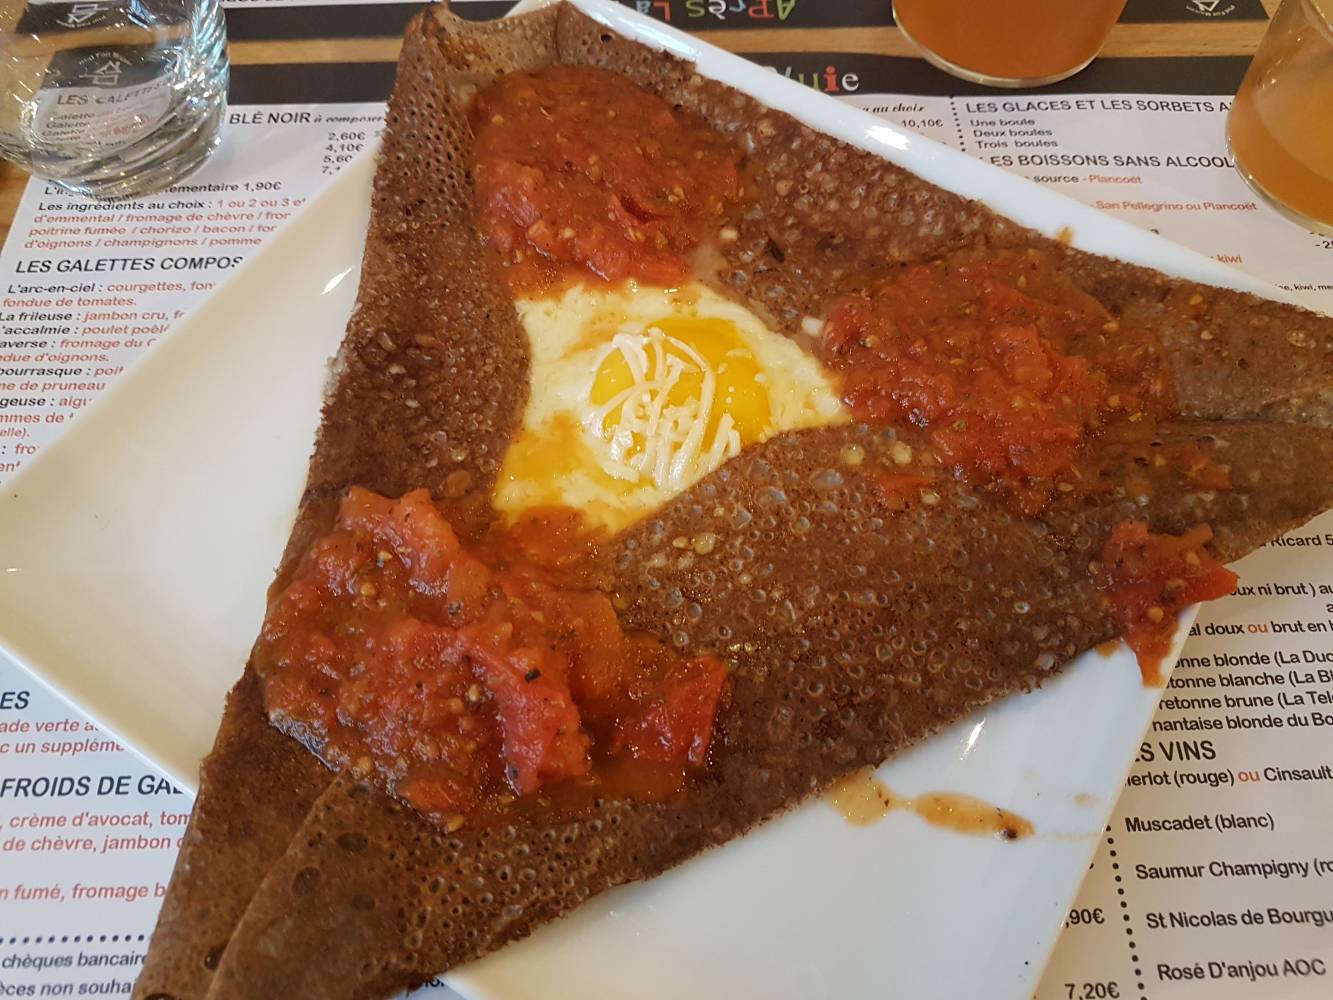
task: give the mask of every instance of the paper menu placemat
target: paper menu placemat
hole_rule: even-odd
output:
[[[1279,998],[1327,996],[1333,931],[1327,858],[1333,798],[1327,739],[1333,683],[1329,633],[1333,522],[1327,517],[1247,560],[1240,570],[1250,593],[1208,607],[1171,687],[1038,997],[1251,997],[1257,988]],[[43,183],[29,185],[0,261],[0,478],[18,468],[184,311],[226,274],[376,133],[392,67],[364,63],[354,67],[237,67],[223,152],[175,191],[114,207],[72,198]],[[1104,89],[1024,95],[939,96],[914,61],[869,56],[773,54],[765,64],[976,154],[1011,161],[1003,164],[1290,288],[1306,304],[1333,312],[1333,250],[1256,204],[1225,159],[1221,130],[1236,63],[1187,61],[1175,81],[1158,61],[1108,61],[1074,83]],[[11,667],[3,667],[0,681],[0,987],[123,994],[137,969],[188,811],[188,801]],[[1178,92],[1137,93],[1136,81],[1148,76]]]

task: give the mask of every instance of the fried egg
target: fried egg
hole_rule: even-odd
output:
[[[746,447],[787,431],[848,420],[834,383],[819,362],[797,344],[768,328],[754,313],[695,282],[675,290],[627,285],[614,291],[577,284],[557,297],[517,300],[516,306],[530,345],[531,389],[519,430],[505,456],[495,489],[495,508],[510,518],[531,507],[559,505],[580,509],[588,523],[615,531],[646,515],[715,470]]]

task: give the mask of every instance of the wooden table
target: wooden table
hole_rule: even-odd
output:
[[[1102,54],[1108,57],[1253,55],[1267,25],[1256,21],[1201,20],[1181,23],[1117,24]],[[882,53],[888,55],[912,55],[912,48],[896,27],[803,29],[782,28],[700,31],[696,36],[735,52],[790,51]],[[368,38],[236,42],[229,47],[233,65],[296,63],[351,63],[395,61],[401,44],[398,39]],[[0,243],[6,237],[28,176],[12,164],[0,162]],[[1272,15],[1281,0],[1263,0],[1264,6]]]

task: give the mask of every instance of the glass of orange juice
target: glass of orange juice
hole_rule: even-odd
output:
[[[892,0],[896,24],[931,63],[955,76],[994,87],[1034,87],[1055,82],[1079,72],[1096,57],[1125,6],[1125,0]]]
[[[1290,218],[1318,232],[1333,235],[1333,0],[1284,0],[1272,21],[1234,100],[1227,122],[1228,141],[1237,169],[1254,191]]]

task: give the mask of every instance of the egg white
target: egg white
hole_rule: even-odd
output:
[[[849,419],[833,383],[819,362],[797,344],[770,329],[754,313],[695,282],[674,290],[630,285],[612,289],[577,284],[557,297],[518,300],[515,304],[530,344],[531,388],[519,430],[505,458],[493,496],[496,508],[510,517],[535,506],[562,505],[581,510],[587,522],[616,531],[651,512],[738,454],[748,438],[762,441],[784,431],[831,424]],[[606,395],[608,358],[613,356],[621,390],[615,397],[594,402],[596,391]],[[759,420],[753,400],[767,396],[767,418]],[[728,402],[743,395],[750,404]]]

